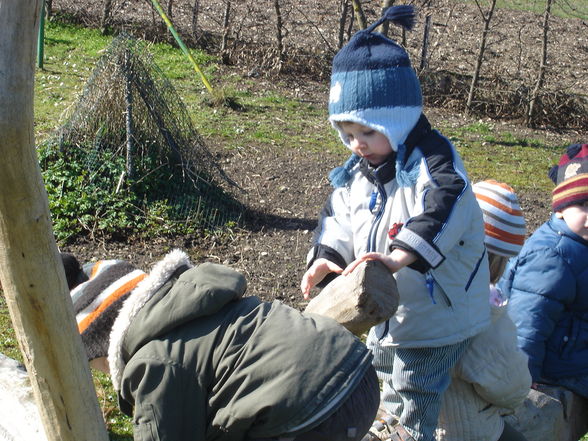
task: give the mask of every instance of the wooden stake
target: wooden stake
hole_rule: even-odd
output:
[[[35,57],[40,8],[40,0],[0,0],[0,134],[0,149],[2,156],[0,163],[0,280],[47,436],[50,441],[107,441],[108,437],[92,383],[92,379],[76,324],[64,272],[52,231],[47,198],[36,156],[33,131],[33,90]]]

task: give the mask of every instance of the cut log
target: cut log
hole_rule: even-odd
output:
[[[313,313],[333,318],[354,334],[359,336],[368,331],[371,327],[383,322],[391,317],[398,309],[399,295],[396,282],[391,271],[381,262],[377,260],[370,260],[360,264],[354,271],[345,276],[338,276],[325,287],[319,294],[310,301],[305,310],[306,313]]]
[[[582,438],[588,431],[588,420],[586,416],[588,412],[588,400],[581,397],[563,388],[540,384],[537,390],[531,389],[526,399],[513,415],[507,415],[506,420],[512,426],[518,430],[530,441],[576,441]]]

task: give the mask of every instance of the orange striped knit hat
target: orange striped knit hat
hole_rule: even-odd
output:
[[[554,212],[558,212],[571,205],[579,205],[588,201],[588,144],[575,144],[568,147],[565,154],[560,159],[559,164],[550,170],[549,175],[556,185],[552,193],[552,207]]]
[[[110,334],[115,320],[124,302],[137,285],[147,275],[142,271],[137,269],[127,261],[117,260],[103,260],[83,267],[90,279],[79,285],[70,292],[73,304],[79,331],[89,360],[107,356],[110,339]]]
[[[525,220],[516,195],[511,187],[506,184],[491,180],[484,180],[473,185],[474,192],[483,214],[485,229],[485,244],[489,252],[499,255],[508,257],[517,255],[521,249],[524,243],[526,232]]]

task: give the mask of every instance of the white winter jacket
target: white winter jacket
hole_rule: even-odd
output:
[[[516,326],[506,313],[506,306],[492,306],[492,324],[489,328],[473,338],[466,352],[452,371],[452,382],[444,394],[436,434],[436,441],[497,441],[504,430],[504,415],[511,414],[523,402],[530,390],[532,380],[529,372],[527,356],[517,346]]]
[[[483,243],[484,233],[482,215],[458,153],[447,139],[432,129],[423,115],[404,143],[408,158],[405,162],[393,154],[387,162],[374,169],[363,160],[353,168],[351,181],[344,187],[336,188],[325,205],[314,238],[314,243],[307,260],[309,267],[316,258],[324,257],[344,267],[362,254],[371,251],[387,253],[397,246],[418,255],[418,261],[395,274],[400,295],[400,304],[397,312],[389,321],[379,325],[376,331],[383,345],[410,347],[437,347],[456,343],[477,334],[491,323],[488,296],[489,278],[487,256]]]

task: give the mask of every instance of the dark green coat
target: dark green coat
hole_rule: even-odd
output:
[[[122,411],[134,417],[134,440],[238,440],[301,433],[324,421],[353,390],[371,363],[371,355],[360,341],[331,319],[305,314],[278,302],[268,303],[253,297],[241,298],[247,287],[242,274],[224,266],[206,263],[180,273],[177,269],[187,262],[187,257],[171,254],[159,263],[124,305],[114,327],[109,354],[109,362]]]

